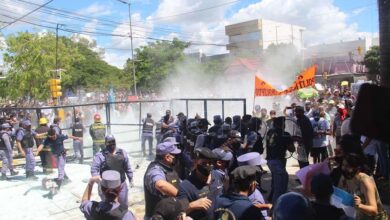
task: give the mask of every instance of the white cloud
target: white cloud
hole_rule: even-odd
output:
[[[78,13],[78,14],[92,16],[100,16],[109,15],[112,13],[111,9],[111,5],[107,4],[101,4],[96,2],[84,9],[81,9]]]
[[[122,53],[110,52],[106,52],[103,59],[108,63],[111,65],[115,66],[121,69],[123,69],[125,63],[129,56],[126,54]]]
[[[363,8],[359,8],[352,11],[352,15],[356,16],[359,15],[366,10],[366,7],[361,7]]]
[[[143,45],[147,45],[147,38],[150,37],[153,31],[154,23],[147,19],[143,21],[141,21],[141,15],[138,13],[134,13],[136,14],[132,14],[132,20],[138,20],[137,24],[132,27],[133,39],[133,47],[134,49]],[[112,41],[111,43],[113,47],[117,48],[126,49],[130,49],[131,47],[131,42],[129,37],[112,36]],[[112,31],[112,34],[123,35],[129,36],[130,32],[129,25],[127,20],[125,20]]]
[[[341,40],[345,41],[355,39],[361,36],[365,36],[365,33],[358,33],[358,23],[347,24],[347,14],[334,5],[333,0],[323,0],[319,1],[305,0],[298,1],[292,0],[264,0],[258,3],[252,4],[247,7],[240,10],[229,19],[230,23],[240,22],[257,18],[263,18],[302,26],[307,28],[304,34],[305,43],[312,44],[333,42]]]

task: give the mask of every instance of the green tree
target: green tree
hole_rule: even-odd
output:
[[[163,81],[169,74],[174,72],[176,63],[181,61],[185,59],[184,51],[190,44],[179,40],[175,38],[173,41],[157,41],[141,47],[135,50],[135,62],[136,77],[137,87],[142,91],[148,91],[158,89]],[[132,71],[131,60],[129,59],[126,64],[124,69],[124,73],[132,78]]]
[[[102,54],[96,52],[92,50],[89,43],[82,40],[75,42],[69,39],[65,40],[73,47],[77,49],[83,58],[84,59],[76,60],[72,63],[69,73],[70,75],[69,81],[63,83],[66,88],[77,89],[82,88],[90,90],[102,90],[106,91],[111,86],[117,89],[124,88],[128,88],[130,83],[129,78],[126,78],[124,72],[117,68],[108,64],[108,63],[101,59]]]
[[[368,50],[364,56],[363,63],[368,70],[368,74],[367,77],[372,80],[376,80],[376,75],[380,73],[380,51],[379,46],[374,46],[369,50]]]
[[[36,34],[26,32],[22,32],[15,35],[9,35],[6,39],[7,46],[3,57],[5,66],[7,69],[7,78],[2,83],[6,90],[2,95],[9,98],[14,99],[21,97],[27,97],[36,100],[42,100],[46,99],[50,96],[48,80],[54,75],[54,71],[56,67],[55,62],[55,58],[56,38],[54,33]],[[77,48],[68,47],[61,37],[58,42],[58,67],[61,69],[69,70],[74,61],[82,58],[79,54]],[[61,74],[62,79],[65,81],[69,79],[69,76],[66,71]]]

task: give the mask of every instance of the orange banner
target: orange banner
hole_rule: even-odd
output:
[[[314,86],[315,84],[315,77],[314,79],[316,67],[314,64],[313,66],[307,69],[297,76],[297,78],[289,88],[282,91],[280,91],[276,90],[273,86],[263,80],[258,76],[255,76],[255,96],[272,96],[285,95],[294,91],[307,87]]]

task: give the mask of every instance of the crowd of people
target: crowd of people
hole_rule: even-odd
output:
[[[167,110],[164,116],[155,121],[149,112],[142,121],[142,129],[141,150],[144,156],[155,156],[144,174],[145,219],[274,219],[278,220],[297,219],[387,219],[387,214],[381,202],[375,180],[389,178],[389,147],[387,143],[354,133],[349,124],[354,111],[355,99],[349,91],[335,90],[304,101],[291,103],[282,110],[278,104],[269,111],[256,105],[253,113],[223,118],[219,115],[214,115],[212,127],[208,120],[197,115],[191,118],[180,112],[174,117],[171,110]],[[128,155],[124,149],[118,147],[115,136],[108,134],[99,114],[95,114],[89,132],[93,142],[93,160],[91,166],[91,177],[82,198],[81,210],[87,219],[135,219],[136,215],[128,211],[128,186],[126,179],[131,186],[133,179],[133,173]],[[50,127],[46,118],[39,118],[39,124],[43,128],[31,129],[31,121],[27,119],[21,120],[19,125],[15,115],[9,115],[1,120],[1,130],[0,155],[3,162],[2,173],[2,181],[7,179],[6,172],[10,169],[10,175],[19,175],[12,166],[12,142],[15,141],[19,151],[26,159],[26,178],[34,180],[35,155],[40,154],[43,168],[49,167],[51,155],[55,157],[58,169],[58,176],[55,180],[59,188],[68,179],[65,170],[66,159],[63,141],[69,138],[73,139],[75,158],[83,164],[83,135],[85,127],[80,113],[71,124],[72,132],[65,136],[59,127],[60,119],[55,117]],[[329,172],[309,171],[306,178],[302,181],[298,178],[304,189],[300,192],[289,192],[289,175],[287,171],[287,158],[295,158],[301,170],[313,164],[326,167]],[[335,190],[335,186],[353,195],[355,216],[351,217],[342,209],[336,207],[331,204],[331,196]],[[100,202],[91,201],[91,194],[95,183],[99,184]],[[271,176],[270,188],[265,189],[262,177],[267,173],[264,166],[268,166]],[[37,146],[37,152],[32,150],[33,146]]]

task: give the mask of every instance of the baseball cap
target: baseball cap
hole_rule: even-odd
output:
[[[345,105],[341,103],[340,103],[336,105],[338,106],[336,107],[343,109],[345,108]]]
[[[181,153],[181,150],[176,147],[175,144],[169,141],[165,142],[164,142],[157,145],[156,150],[156,154],[158,155],[173,154],[177,154]]]
[[[242,155],[237,158],[237,163],[238,161],[239,166],[246,166],[248,165],[253,166],[257,166],[266,164],[267,162],[259,153],[255,152],[251,152]]]
[[[185,116],[184,115],[184,113],[182,112],[180,112],[176,115],[179,117]]]
[[[229,161],[233,158],[233,154],[230,152],[220,148],[215,148],[215,149],[211,151],[215,154],[217,159],[220,160],[225,161]]]
[[[1,126],[2,130],[3,129],[11,128],[11,125],[8,123],[3,123]]]
[[[26,126],[31,126],[31,121],[29,120],[25,120],[24,122],[23,120],[23,125]]]
[[[178,199],[173,197],[169,197],[163,199],[158,202],[156,206],[154,211],[154,215],[152,216],[152,220],[157,219],[176,219],[178,215],[182,212],[185,212],[189,205],[189,201],[186,199]]]
[[[106,170],[108,171],[104,171],[102,174],[101,186],[106,187],[104,188],[114,189],[120,186],[121,184],[120,174],[118,171],[110,170]]]
[[[329,100],[328,104],[333,104],[334,105],[335,104],[334,100]]]

